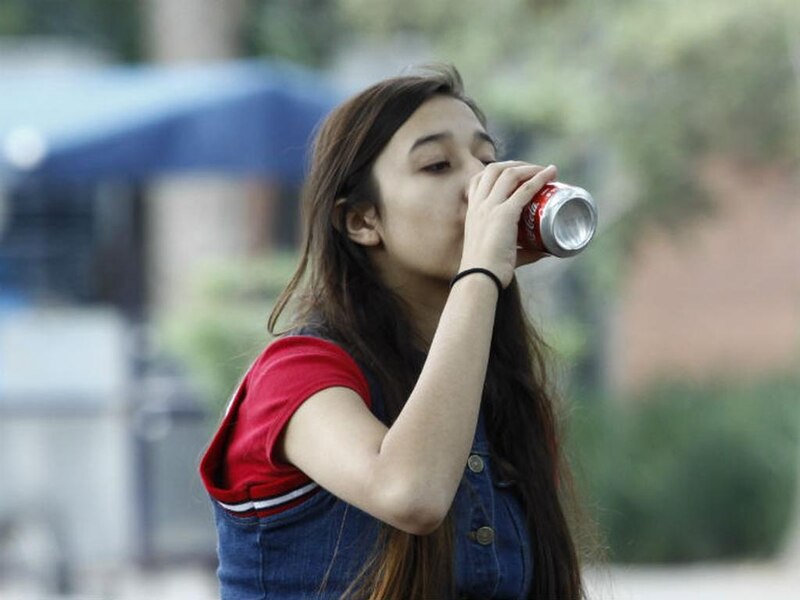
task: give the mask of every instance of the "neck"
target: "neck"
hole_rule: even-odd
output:
[[[428,296],[425,300],[419,300],[415,303],[409,301],[410,318],[418,335],[423,348],[427,351],[431,343],[439,323],[440,318],[447,298],[447,289],[437,297]]]
[[[392,285],[389,281],[390,289],[400,297],[405,305],[407,311],[407,315],[416,334],[416,342],[425,352],[429,348],[437,327],[446,301],[449,294],[449,287],[447,283],[439,280],[429,279],[410,285],[409,283]]]

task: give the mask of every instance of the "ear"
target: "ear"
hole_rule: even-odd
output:
[[[340,199],[336,201],[335,210],[340,211],[347,210],[344,219],[346,234],[351,241],[364,246],[377,246],[381,240],[378,229],[379,224],[379,220],[376,208],[373,204],[366,207],[352,208],[348,210],[345,207],[345,199]],[[336,222],[340,221],[336,218]]]

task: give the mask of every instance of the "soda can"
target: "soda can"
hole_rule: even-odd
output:
[[[595,202],[591,195],[582,188],[558,182],[546,183],[523,210],[518,229],[518,245],[526,249],[536,250],[559,257],[569,257],[581,252],[589,243],[593,237],[597,226],[597,214]]]

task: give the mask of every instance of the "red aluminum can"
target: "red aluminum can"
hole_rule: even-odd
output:
[[[593,237],[597,226],[597,214],[595,202],[591,195],[582,188],[557,182],[550,182],[543,187],[523,210],[518,229],[518,244],[523,248],[540,251],[559,257],[569,257],[581,252],[589,243]]]

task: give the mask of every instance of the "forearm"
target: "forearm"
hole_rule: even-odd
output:
[[[383,439],[376,467],[381,473],[382,485],[399,485],[413,498],[409,501],[415,505],[430,505],[448,509],[458,487],[475,432],[487,367],[498,292],[494,282],[484,275],[476,274],[462,279],[454,286],[446,303],[419,379],[402,411]]]

